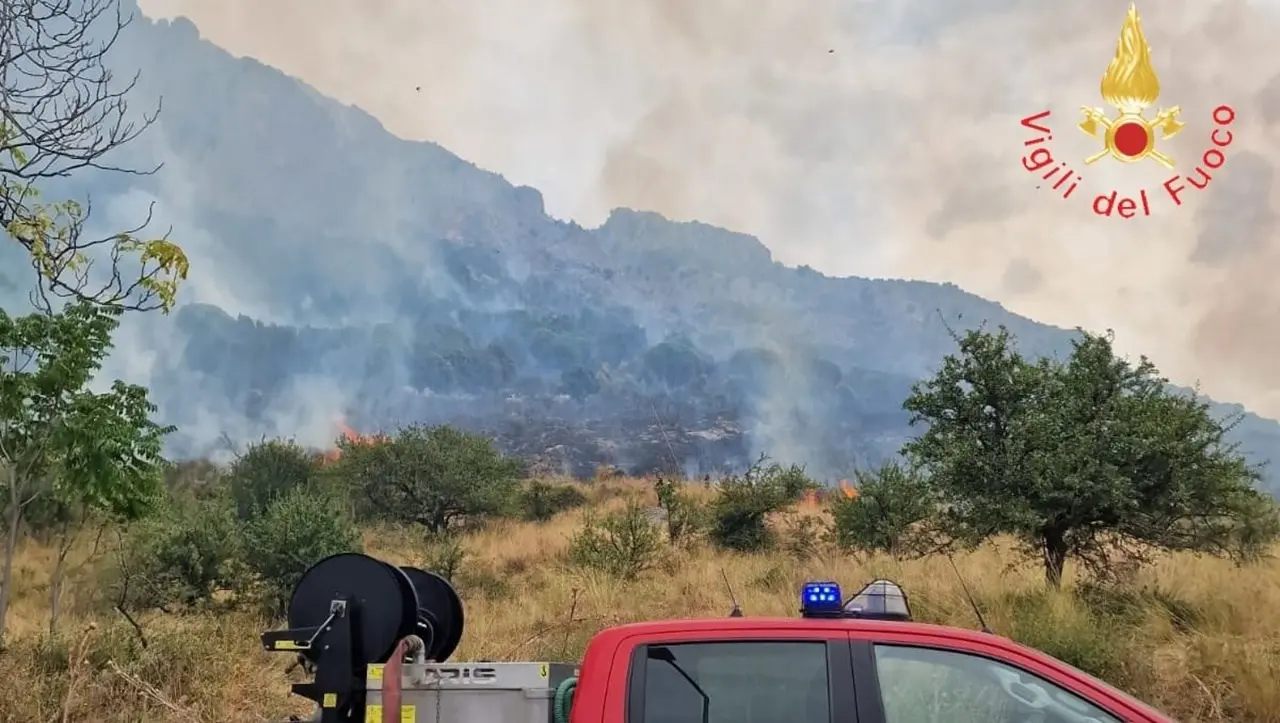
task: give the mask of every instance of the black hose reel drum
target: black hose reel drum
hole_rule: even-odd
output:
[[[266,632],[262,637],[266,650],[295,652],[315,670],[315,683],[293,685],[294,692],[321,704],[323,723],[364,720],[355,716],[363,706],[365,671],[369,665],[387,662],[400,640],[414,634],[423,640],[426,660],[444,663],[457,648],[465,625],[461,600],[451,584],[438,574],[411,567],[398,567],[363,554],[345,553],[323,559],[305,572],[292,593],[287,615],[289,630]]]

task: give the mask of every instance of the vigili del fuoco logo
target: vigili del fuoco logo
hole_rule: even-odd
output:
[[[1082,106],[1083,119],[1078,125],[1079,130],[1100,142],[1100,151],[1082,160],[1085,167],[1106,160],[1128,164],[1154,162],[1174,172],[1157,190],[1142,189],[1135,195],[1123,195],[1115,189],[1094,196],[1090,207],[1098,216],[1129,218],[1152,215],[1152,208],[1167,200],[1180,207],[1189,193],[1205,190],[1226,161],[1225,149],[1232,143],[1235,112],[1230,105],[1219,105],[1211,111],[1212,127],[1205,150],[1193,167],[1190,162],[1181,163],[1160,148],[1160,143],[1180,134],[1185,124],[1179,120],[1180,106],[1158,107],[1148,116],[1148,110],[1159,101],[1160,83],[1150,58],[1150,47],[1143,34],[1135,3],[1130,6],[1123,24],[1114,59],[1110,62],[1101,80],[1101,97],[1114,111]],[[1053,139],[1050,109],[1022,119],[1021,126],[1037,134],[1024,142],[1023,168],[1045,182],[1036,188],[1046,187],[1067,200],[1089,197],[1075,195],[1084,178],[1070,162],[1056,160],[1049,144]]]

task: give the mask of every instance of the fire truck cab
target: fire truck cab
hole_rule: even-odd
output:
[[[891,581],[876,581],[845,602],[836,583],[809,583],[802,592],[802,610],[799,619],[739,618],[644,622],[603,631],[589,644],[568,723],[926,723],[1090,723],[1169,722],[1170,718],[1065,663],[994,634],[912,622],[906,595]]]
[[[321,703],[320,721],[382,723],[1002,723],[1172,723],[1172,719],[1072,666],[992,633],[913,622],[906,594],[892,581],[876,580],[846,600],[836,582],[807,582],[800,592],[800,615],[795,618],[760,618],[735,615],[720,619],[660,620],[603,629],[589,642],[582,663],[524,662],[445,663],[461,631],[461,609],[454,596],[403,598],[417,614],[383,632],[383,622],[359,616],[362,608],[374,613],[372,574],[361,573],[364,594],[325,593],[289,613],[294,630],[264,634],[266,648],[297,650],[317,661],[334,649],[351,661],[316,665],[316,683],[296,686],[295,691]],[[395,636],[418,642],[386,650]],[[412,570],[413,583],[430,588],[421,571]],[[306,595],[335,586],[336,577]],[[328,645],[317,647],[322,639],[337,632]],[[318,619],[303,626],[294,618]]]

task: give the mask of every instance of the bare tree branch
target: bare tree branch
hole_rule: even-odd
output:
[[[187,274],[187,261],[180,248],[168,241],[168,234],[144,241],[138,235],[151,224],[151,211],[135,228],[99,236],[85,233],[91,213],[90,202],[42,202],[38,189],[41,182],[91,170],[150,176],[160,168],[136,169],[112,165],[110,153],[135,139],[156,121],[160,108],[140,115],[130,113],[127,97],[137,85],[138,76],[119,82],[104,60],[134,16],[123,14],[119,0],[6,0],[0,8],[0,226],[29,253],[39,281],[30,299],[39,310],[51,311],[55,298],[78,299],[131,310],[170,309],[177,285]]]

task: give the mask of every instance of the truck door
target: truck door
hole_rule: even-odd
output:
[[[893,636],[898,639],[855,639],[851,643],[856,691],[861,708],[861,723],[918,723],[934,721],[953,723],[1023,723],[1029,719],[1049,723],[1163,723],[1168,719],[1130,705],[1124,699],[1084,680],[1046,667],[1037,660],[997,647]]]
[[[723,636],[700,631],[698,638],[667,637],[638,640],[618,657],[626,660],[625,723],[857,723],[849,642],[846,634],[786,635],[782,630],[745,636],[734,635],[748,631],[726,631]],[[604,721],[619,720],[607,714]]]

